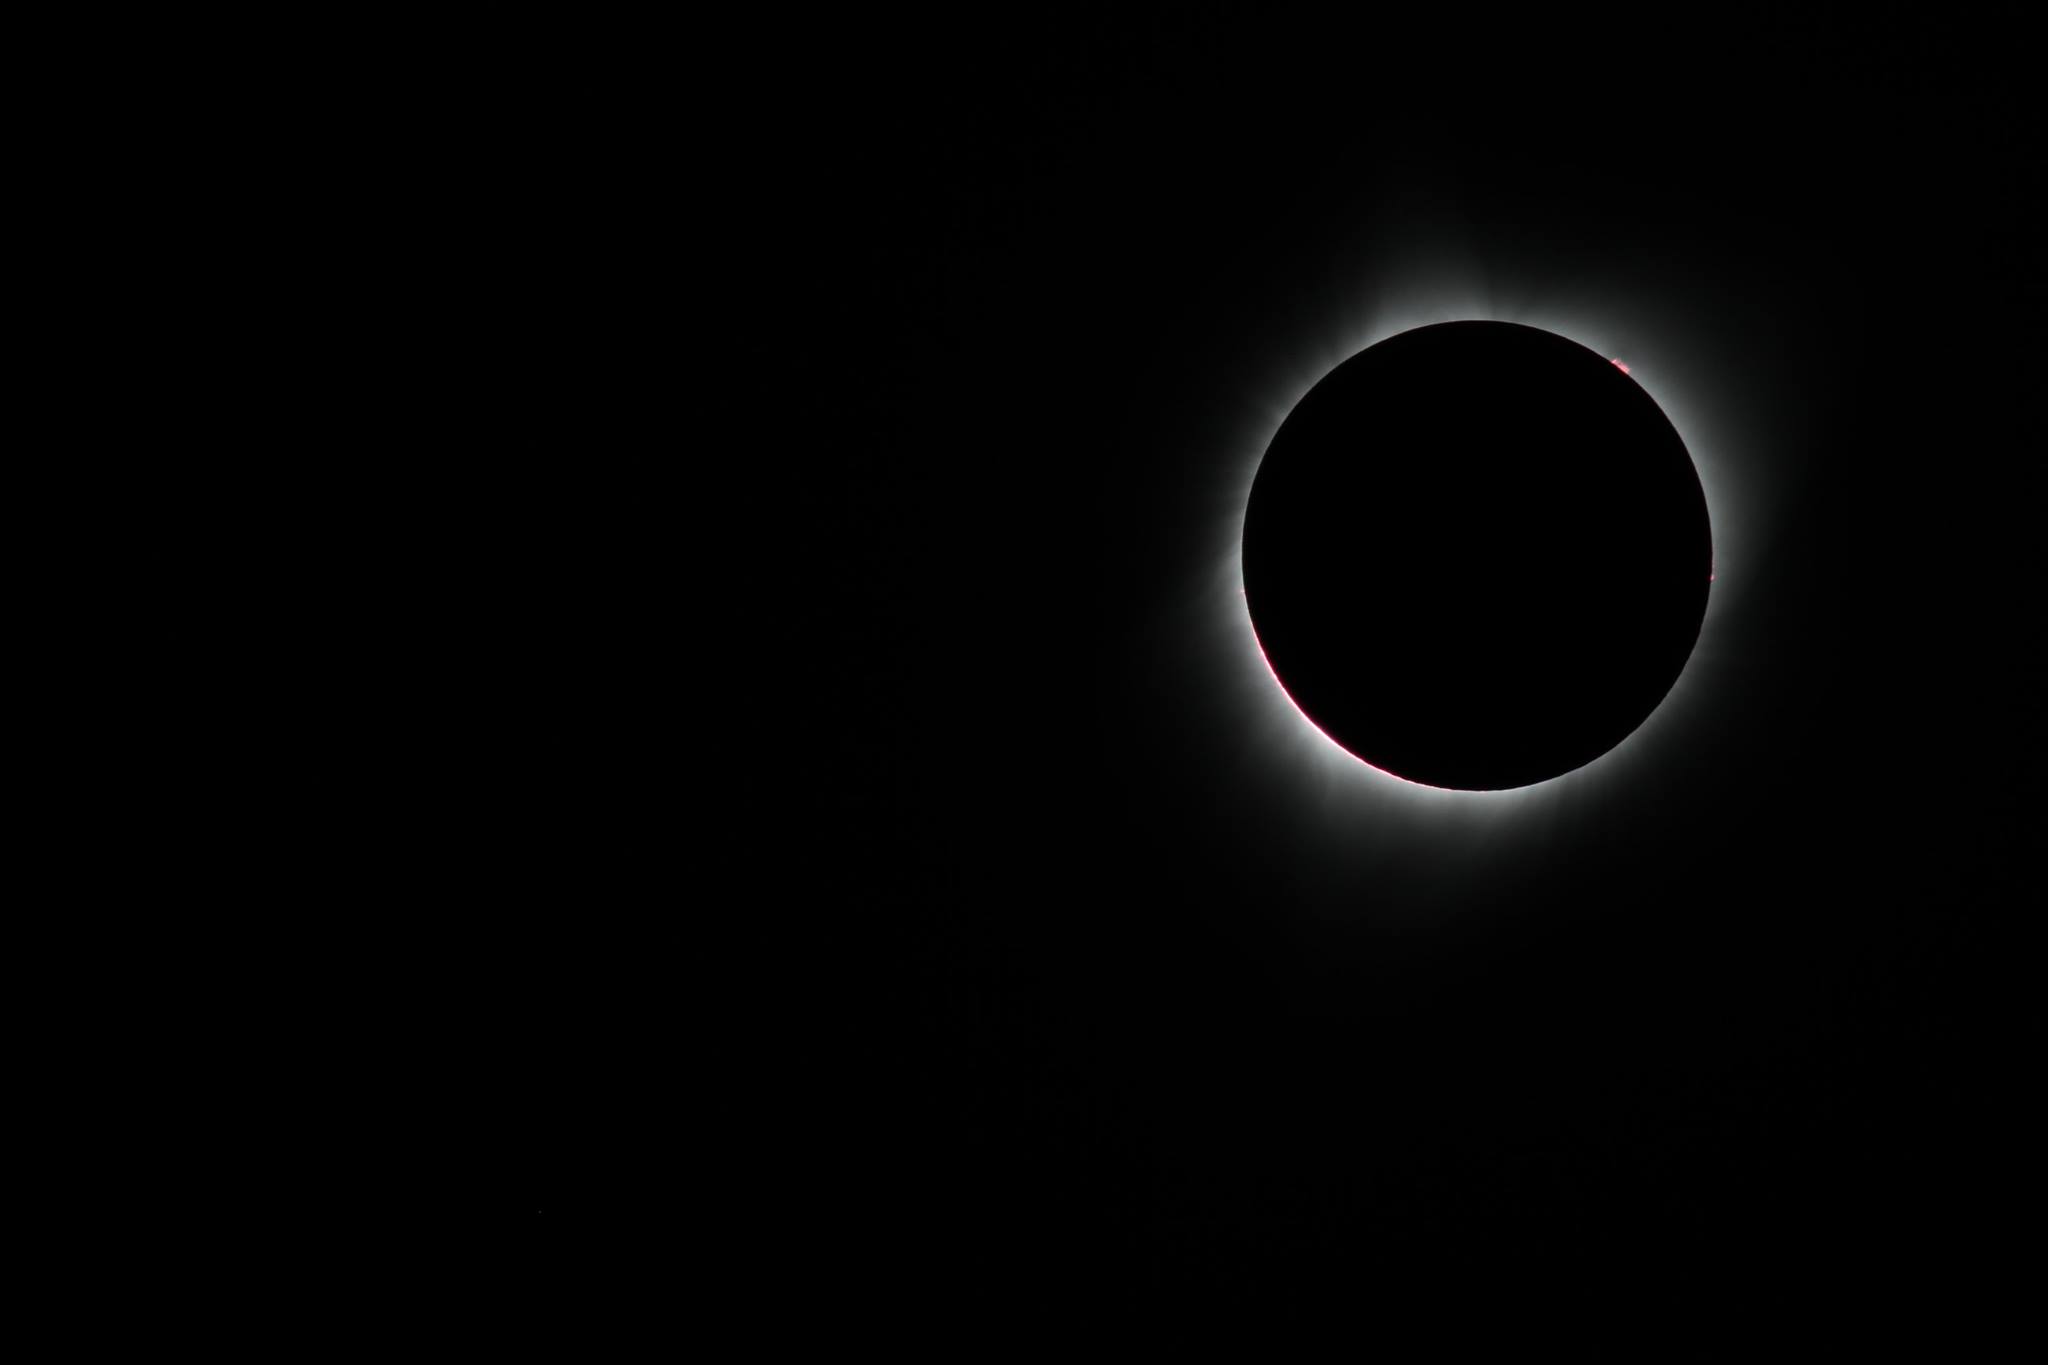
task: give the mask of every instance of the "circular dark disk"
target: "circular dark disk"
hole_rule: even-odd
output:
[[[1468,790],[1510,789],[1554,778],[1600,757],[1636,729],[1669,692],[1699,636],[1713,567],[1709,517],[1698,475],[1676,430],[1648,394],[1611,361],[1561,336],[1515,323],[1459,322],[1414,329],[1377,344],[1337,366],[1302,398],[1275,434],[1252,484],[1241,547],[1246,600],[1262,651],[1294,703],[1328,736],[1364,762],[1421,785]]]

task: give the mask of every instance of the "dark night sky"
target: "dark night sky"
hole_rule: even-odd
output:
[[[750,692],[739,785],[707,794],[739,821],[729,885],[687,884],[678,921],[640,922],[580,967],[577,1021],[550,1055],[567,1113],[546,1169],[548,1217],[661,1263],[708,1235],[734,1289],[791,1318],[1061,1322],[1080,1312],[1329,1306],[1373,1324],[1419,1293],[1446,1294],[1455,1331],[1501,1327],[1498,1293],[1560,1282],[1552,1311],[1623,1299],[1650,1312],[1654,1359],[1744,1338],[1747,1314],[1791,1303],[1817,1331],[1889,1335],[1893,1310],[1938,1326],[1952,1286],[1991,1314],[2022,1280],[2007,1234],[2038,1224],[2034,887],[2037,709],[2022,661],[2039,637],[2032,468],[2041,455],[2039,147],[2013,22],[1723,17],[1708,25],[1610,9],[1571,20],[1413,22],[1180,5],[1123,17],[1035,5],[1006,15],[719,33],[711,152],[688,171],[717,230],[705,287],[744,301],[727,460],[741,472],[746,547],[713,578],[747,622],[709,666]],[[1738,659],[1685,722],[1684,763],[1638,771],[1589,817],[1473,849],[1404,821],[1370,831],[1289,792],[1286,757],[1253,760],[1187,620],[1214,509],[1189,452],[1214,449],[1251,364],[1313,339],[1333,291],[1374,280],[1441,224],[1462,258],[1556,298],[1619,272],[1755,395],[1731,425],[1771,451]]]

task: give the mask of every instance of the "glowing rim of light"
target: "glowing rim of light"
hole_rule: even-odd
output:
[[[1215,576],[1211,602],[1224,638],[1234,641],[1241,693],[1250,699],[1249,724],[1303,741],[1297,751],[1324,781],[1328,795],[1463,809],[1474,814],[1496,814],[1583,797],[1639,771],[1644,752],[1668,744],[1681,717],[1693,711],[1717,666],[1733,603],[1720,587],[1729,514],[1743,472],[1718,456],[1709,425],[1656,362],[1656,329],[1646,329],[1636,345],[1622,344],[1623,327],[1585,325],[1585,320],[1532,310],[1443,306],[1375,320],[1317,358],[1315,366],[1296,366],[1283,402],[1268,403],[1256,430],[1245,433],[1246,451],[1235,462],[1228,505],[1227,558]],[[1314,385],[1351,357],[1398,334],[1456,320],[1506,322],[1547,330],[1610,360],[1648,395],[1680,436],[1702,489],[1709,519],[1710,588],[1700,627],[1685,663],[1659,702],[1631,732],[1605,752],[1564,773],[1520,787],[1476,790],[1437,787],[1378,768],[1328,735],[1296,704],[1262,650],[1250,614],[1242,573],[1243,526],[1253,480],[1280,426]]]

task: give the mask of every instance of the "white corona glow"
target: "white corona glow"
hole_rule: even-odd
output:
[[[1476,864],[1525,837],[1641,797],[1643,784],[1683,780],[1686,722],[1706,710],[1734,669],[1729,637],[1740,622],[1744,581],[1767,518],[1755,515],[1773,478],[1771,440],[1743,427],[1743,416],[1769,407],[1756,374],[1729,353],[1724,332],[1704,337],[1686,324],[1692,311],[1670,290],[1644,289],[1619,268],[1612,277],[1551,281],[1524,269],[1513,292],[1498,285],[1500,273],[1464,259],[1446,266],[1439,248],[1435,260],[1375,261],[1365,277],[1399,282],[1328,298],[1325,313],[1295,334],[1295,352],[1275,360],[1271,349],[1244,357],[1247,366],[1271,365],[1245,381],[1239,418],[1226,448],[1197,453],[1192,463],[1214,478],[1207,501],[1214,511],[1200,617],[1208,623],[1199,652],[1217,672],[1222,720],[1243,738],[1242,776],[1318,807],[1330,832],[1352,831],[1360,858],[1416,840]],[[1463,319],[1518,323],[1553,332],[1608,358],[1626,354],[1631,363],[1614,362],[1658,404],[1684,443],[1705,493],[1711,537],[1710,592],[1695,647],[1664,699],[1629,737],[1580,768],[1529,786],[1488,792],[1428,787],[1374,768],[1326,735],[1295,706],[1259,647],[1245,599],[1240,555],[1245,508],[1261,459],[1284,419],[1313,385],[1344,360],[1390,337],[1420,327]]]
[[[1266,656],[1252,627],[1243,584],[1240,551],[1233,569],[1235,576],[1235,615],[1241,618],[1241,630],[1249,639],[1250,648],[1289,711],[1325,745],[1344,761],[1372,775],[1375,780],[1466,799],[1511,800],[1573,779],[1580,774],[1598,768],[1631,747],[1636,738],[1665,712],[1693,667],[1693,659],[1700,652],[1698,643],[1669,693],[1638,728],[1616,746],[1577,769],[1524,787],[1480,791],[1434,787],[1380,768],[1355,755],[1318,727],[1293,701]],[[1524,316],[1475,318],[1468,316],[1444,317],[1407,326],[1392,326],[1382,335],[1372,335],[1355,349],[1332,363],[1331,368],[1354,355],[1395,335],[1440,321],[1480,320],[1514,322],[1540,327],[1595,350],[1601,349],[1582,336],[1575,336],[1564,327],[1544,322],[1533,322]],[[1721,518],[1715,514],[1717,502],[1696,451],[1694,440],[1660,401],[1659,406],[1672,421],[1700,473],[1701,483],[1706,492],[1711,537],[1717,539]],[[1279,420],[1273,422],[1258,447],[1260,460],[1285,418],[1323,375],[1319,373],[1291,395]],[[1249,464],[1237,515],[1234,539],[1241,547],[1244,507],[1248,502],[1252,479],[1257,475],[1258,459]],[[1714,593],[1709,591],[1707,617],[1712,618]],[[1703,620],[1700,635],[1701,643],[1707,638],[1707,621]],[[1710,561],[1710,583],[1718,567],[1717,561]],[[1631,372],[1618,361],[1613,361],[1625,373]]]

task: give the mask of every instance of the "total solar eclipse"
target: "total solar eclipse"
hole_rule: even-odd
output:
[[[1246,507],[1240,561],[1246,602],[1261,651],[1294,705],[1331,740],[1368,765],[1422,786],[1478,791],[1528,787],[1585,766],[1620,743],[1656,709],[1682,671],[1700,633],[1714,564],[1706,497],[1686,446],[1659,406],[1616,362],[1552,332],[1513,323],[1466,320],[1407,330],[1349,358],[1316,383],[1281,423],[1259,464]]]

